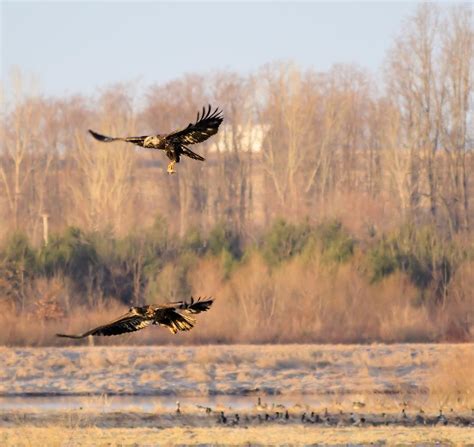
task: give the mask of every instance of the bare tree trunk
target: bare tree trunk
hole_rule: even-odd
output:
[[[467,142],[467,121],[472,99],[472,86],[474,54],[474,35],[472,17],[473,13],[471,8],[467,6],[461,6],[452,9],[444,28],[442,54],[443,85],[446,97],[446,105],[440,126],[442,145],[444,149],[449,173],[447,189],[444,193],[444,200],[452,219],[456,221],[456,228],[461,227],[465,230],[469,230],[470,224],[469,194],[468,189],[470,170],[467,166],[467,158],[471,156]]]
[[[438,215],[438,199],[439,187],[436,172],[437,155],[439,143],[440,122],[439,118],[444,105],[444,99],[443,90],[440,85],[439,72],[435,64],[438,47],[438,10],[436,6],[425,4],[419,6],[418,10],[408,23],[405,30],[397,39],[389,60],[389,73],[391,93],[401,112],[401,135],[405,144],[412,152],[411,160],[412,192],[412,212],[418,205],[418,201],[423,207],[423,202],[419,200],[420,196],[428,198],[427,208],[432,219],[436,222]]]
[[[132,180],[135,167],[135,157],[133,145],[125,143],[103,144],[94,140],[85,132],[77,132],[75,136],[75,148],[73,155],[76,171],[79,175],[73,179],[69,179],[69,192],[74,202],[76,215],[82,214],[83,225],[88,229],[93,231],[102,230],[108,227],[118,235],[124,231],[128,220],[133,219],[134,209],[134,193]],[[129,105],[126,98],[115,93],[105,94],[102,99],[104,109],[101,127],[102,132],[114,135],[134,135],[134,118],[129,109]]]

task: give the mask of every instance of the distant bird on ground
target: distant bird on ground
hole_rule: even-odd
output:
[[[231,421],[231,425],[238,425],[240,422],[240,415],[237,413],[236,413],[233,420]]]
[[[186,128],[167,134],[158,134],[149,136],[127,137],[110,137],[103,135],[91,130],[88,132],[97,140],[106,143],[116,141],[122,141],[129,142],[148,149],[152,149],[165,150],[167,157],[171,160],[166,171],[171,174],[175,172],[174,167],[175,163],[179,163],[181,155],[185,155],[195,160],[204,161],[203,157],[189,149],[187,145],[203,142],[213,135],[217,133],[219,127],[223,120],[222,112],[217,107],[212,113],[210,104],[208,109],[203,108],[202,112],[197,114],[197,118],[195,123],[190,123]]]
[[[426,424],[424,416],[423,416],[421,411],[416,415],[415,419],[415,423],[419,425],[424,425]]]
[[[366,404],[363,402],[359,401],[355,401],[354,403],[353,401],[353,408],[354,410],[358,410],[364,407],[365,407]]]
[[[262,411],[267,409],[268,405],[263,403],[260,396],[259,398],[258,396],[257,405],[256,403],[255,407],[258,411]]]
[[[78,339],[86,337],[90,335],[95,336],[108,336],[137,331],[151,325],[161,325],[166,327],[173,333],[190,330],[195,325],[195,320],[191,315],[206,311],[210,308],[213,302],[213,298],[204,299],[198,298],[196,301],[192,296],[190,302],[183,301],[163,304],[159,305],[148,305],[140,307],[131,307],[129,311],[119,318],[107,324],[77,335],[55,334],[59,337]]]
[[[212,409],[210,407],[204,406],[197,404],[196,406],[198,409],[203,411],[208,415],[212,413]]]
[[[444,415],[442,409],[441,410],[440,408],[438,418],[437,416],[435,424],[439,424],[446,425],[448,424],[448,420],[447,419]]]
[[[226,424],[227,422],[227,418],[224,413],[224,411],[221,411],[219,416],[217,420],[218,423]]]

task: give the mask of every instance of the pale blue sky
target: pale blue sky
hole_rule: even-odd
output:
[[[281,60],[291,60],[303,67],[313,67],[318,70],[327,70],[333,63],[355,63],[374,72],[380,68],[394,36],[400,29],[404,19],[416,9],[416,2],[390,3],[275,3],[237,3],[85,2],[1,2],[1,48],[2,76],[5,80],[14,65],[24,73],[39,79],[41,92],[54,95],[80,93],[91,94],[99,88],[118,82],[138,81],[139,86],[166,81],[190,72],[204,73],[219,69],[227,69],[245,73],[252,72],[266,63]]]

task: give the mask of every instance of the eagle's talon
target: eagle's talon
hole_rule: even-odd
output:
[[[176,162],[175,161],[171,161],[173,162],[170,162],[167,168],[167,172],[170,174],[174,174],[176,171],[174,170],[174,166]]]

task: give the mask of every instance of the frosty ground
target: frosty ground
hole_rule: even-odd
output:
[[[419,442],[465,444],[473,441],[472,410],[474,389],[471,371],[474,358],[474,344],[396,344],[392,345],[342,345],[174,346],[140,347],[0,348],[0,445],[137,445],[190,444],[281,444],[400,443]],[[328,419],[317,424],[314,414],[323,417],[329,415]],[[440,408],[448,423],[438,419]],[[181,414],[176,413],[176,400],[180,401]],[[415,422],[422,411],[424,424]],[[219,420],[222,411],[226,417],[225,423]],[[288,419],[282,416],[288,409]],[[309,420],[302,421],[303,413]]]

